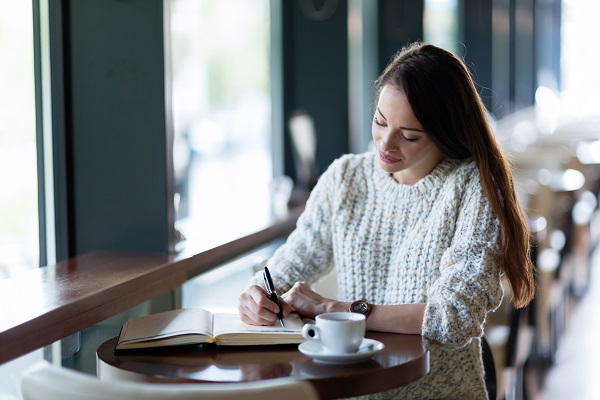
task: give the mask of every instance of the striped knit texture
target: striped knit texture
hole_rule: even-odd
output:
[[[349,301],[364,298],[373,304],[389,305],[411,303],[427,303],[421,334],[432,342],[430,374],[418,381],[397,391],[383,393],[370,398],[435,399],[487,399],[481,357],[480,338],[487,313],[497,308],[501,302],[499,224],[481,187],[478,170],[472,161],[443,160],[430,174],[414,185],[399,184],[379,167],[375,154],[371,152],[358,155],[346,155],[335,161],[320,178],[294,231],[268,262],[276,286],[282,291],[289,290],[297,280],[313,283],[334,268],[337,273],[339,301]]]

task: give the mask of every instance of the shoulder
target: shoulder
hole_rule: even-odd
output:
[[[325,172],[323,174],[320,179],[329,180],[333,179],[338,180],[346,180],[350,177],[357,175],[363,175],[371,173],[373,171],[374,159],[374,155],[371,151],[367,153],[357,154],[347,154],[343,155],[332,162]]]
[[[374,157],[374,153],[370,152],[365,153],[357,154],[345,154],[338,158],[331,164],[330,169],[344,170],[347,169],[359,169],[368,168],[373,165]]]
[[[448,164],[452,166],[445,179],[441,190],[443,194],[443,198],[450,202],[457,208],[468,208],[472,207],[489,209],[489,201],[485,192],[481,179],[481,174],[475,163],[470,159],[465,160],[453,160]]]
[[[483,186],[481,179],[481,172],[472,160],[467,160],[460,163],[454,171],[454,181],[451,185],[454,199],[454,203],[460,216],[466,221],[469,226],[468,230],[472,230],[475,227],[486,227],[487,231],[479,236],[484,237],[497,233],[498,221],[487,194]]]
[[[462,178],[463,182],[463,187],[465,192],[477,195],[478,197],[482,197],[487,200],[483,186],[481,177],[483,173],[490,173],[488,172],[479,170],[474,161],[468,160],[463,162],[457,173]]]
[[[449,172],[449,176],[453,176],[455,178],[470,178],[477,177],[479,180],[479,172],[475,162],[469,158],[464,160],[447,160],[443,161],[448,165]]]
[[[330,201],[335,199],[340,200],[343,198],[360,196],[364,190],[364,182],[372,181],[374,155],[367,153],[363,154],[346,154],[333,161],[325,171],[320,176],[315,187],[311,192],[311,198],[318,199],[319,202]]]
[[[480,172],[475,163],[472,159],[468,159],[464,160],[451,160],[445,161],[447,165],[448,170],[446,182],[446,187],[453,187],[459,190],[465,191],[464,190],[481,188]]]

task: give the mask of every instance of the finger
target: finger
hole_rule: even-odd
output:
[[[280,310],[278,305],[273,301],[272,301],[270,296],[264,289],[260,288],[260,292],[256,290],[251,292],[252,297],[253,301],[259,309],[255,310],[257,313],[261,313],[260,308],[267,310],[274,314],[278,314]]]
[[[240,294],[238,301],[238,307],[240,310],[246,310],[250,311],[254,302],[254,297],[253,292],[260,291],[259,287],[255,285],[253,285]]]
[[[256,313],[260,313],[260,309],[263,308],[269,310],[274,313],[277,313],[279,310],[277,306],[274,302],[270,300],[269,294],[261,287],[257,285],[253,285],[240,295],[239,303],[244,304],[247,308]]]
[[[286,317],[292,312],[294,311],[293,307],[286,301],[285,300],[283,296],[282,295],[279,299],[280,304],[282,309],[283,316]]]
[[[281,310],[281,312],[285,315],[289,314],[289,312],[291,312],[292,307],[286,302],[284,296],[286,295],[284,294],[279,294],[276,290],[277,297]]]
[[[240,295],[238,308],[241,320],[246,323],[254,325],[272,325],[277,319],[276,313],[280,310],[279,309],[276,304],[269,299],[266,291],[257,285],[253,285]]]
[[[277,320],[276,315],[265,310],[262,314],[258,314],[252,311],[251,309],[244,305],[240,305],[238,308],[241,321],[247,324],[252,325],[259,325],[266,326],[273,325]]]
[[[308,291],[312,291],[312,290],[308,284],[304,281],[298,281],[300,282],[296,282],[290,291],[291,292],[296,292],[303,293]]]
[[[257,288],[261,290],[255,290],[250,293],[253,297],[253,301],[250,306],[253,312],[255,312],[260,319],[264,322],[265,321],[271,324],[279,320],[277,315],[280,311],[283,313],[284,311],[282,306],[281,310],[279,305],[272,300],[271,295],[267,291],[260,287]],[[257,308],[252,308],[254,304]]]
[[[259,325],[252,316],[252,315],[247,313],[247,308],[244,306],[240,304],[239,306],[238,304],[238,308],[240,319],[242,322],[250,325]]]

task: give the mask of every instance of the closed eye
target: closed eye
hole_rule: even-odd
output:
[[[409,142],[414,142],[418,140],[418,138],[409,138],[405,136],[403,135],[405,134],[400,133],[401,137],[406,141]]]
[[[401,135],[402,139],[408,142],[415,142],[419,139],[417,138],[409,138],[405,136],[401,131],[400,133],[400,137]],[[384,127],[387,126],[380,122],[376,115],[375,117],[374,115],[373,121],[375,124],[381,127]],[[418,130],[416,129],[410,129],[413,130]]]

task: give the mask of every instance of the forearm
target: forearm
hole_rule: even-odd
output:
[[[421,334],[425,308],[425,303],[417,304],[381,305],[373,305],[367,319],[367,330],[397,333],[412,334]],[[338,302],[336,301],[331,303],[327,309],[328,312],[341,311],[349,311],[350,302]]]

